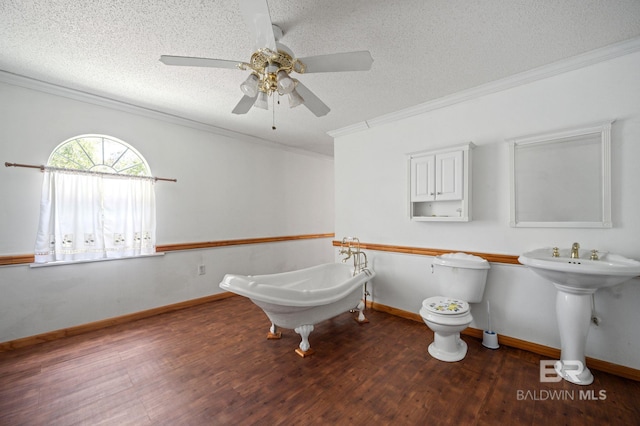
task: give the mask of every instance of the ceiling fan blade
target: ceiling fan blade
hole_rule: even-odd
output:
[[[251,108],[255,102],[256,98],[257,97],[251,97],[244,95],[234,109],[233,108],[232,113],[237,114],[246,114]]]
[[[253,33],[255,43],[254,47],[256,51],[265,47],[275,52],[277,48],[268,7],[266,0],[240,0],[239,3],[241,12],[249,30]]]
[[[232,69],[237,68],[241,62],[235,61],[217,59],[193,57],[176,56],[162,55],[159,60],[166,65],[179,66],[209,67],[220,68],[228,68]]]
[[[309,109],[312,113],[318,117],[324,116],[330,112],[330,108],[325,104],[314,94],[308,88],[298,81],[297,80],[296,90],[304,100],[303,105]]]
[[[306,66],[305,73],[330,72],[355,71],[366,71],[371,69],[373,59],[369,51],[358,51],[354,52],[350,52],[322,55],[314,56],[303,58],[297,58]]]

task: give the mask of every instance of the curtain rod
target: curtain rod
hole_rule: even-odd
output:
[[[5,162],[5,167],[13,167],[34,168],[43,171],[49,167],[42,165],[33,165],[14,163]],[[75,172],[92,174],[107,175],[114,175],[113,173],[97,172],[93,172],[81,170],[68,169],[50,168],[53,170],[67,170]],[[145,178],[152,179],[156,181],[164,181],[177,182],[177,179],[171,178],[150,177],[146,176],[138,176],[132,175],[129,177],[138,178]],[[118,175],[121,176],[129,176],[127,175]]]

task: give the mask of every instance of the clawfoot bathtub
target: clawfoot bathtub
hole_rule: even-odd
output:
[[[356,321],[362,323],[367,321],[363,313],[365,305],[362,300],[364,284],[376,274],[366,268],[354,275],[353,267],[340,263],[332,263],[284,273],[249,276],[227,274],[219,285],[223,289],[247,297],[262,309],[272,323],[268,338],[279,338],[277,327],[292,329],[301,336],[301,342],[296,350],[298,354],[304,357],[313,353],[308,340],[315,324],[354,309],[358,310]]]

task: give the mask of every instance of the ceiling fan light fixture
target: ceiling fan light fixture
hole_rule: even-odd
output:
[[[243,93],[248,96],[254,98],[258,93],[258,87],[259,79],[256,74],[252,73],[247,78],[240,86]]]
[[[262,91],[259,91],[257,97],[257,98],[254,104],[255,107],[263,109],[268,110],[268,100],[267,93]]]
[[[289,76],[286,71],[280,70],[277,74],[277,89],[280,94],[288,94],[292,92],[295,88],[295,82]]]
[[[304,100],[300,94],[294,88],[289,94],[288,92],[289,104],[290,108],[293,108],[300,105],[304,103]]]

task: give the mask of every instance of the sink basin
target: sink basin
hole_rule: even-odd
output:
[[[587,258],[571,258],[568,250],[560,250],[560,257],[552,257],[552,248],[544,248],[535,250],[522,254],[518,260],[539,275],[557,285],[561,285],[578,290],[594,291],[600,288],[614,286],[640,275],[640,262],[619,255],[607,253],[599,254],[600,260],[591,260]]]
[[[608,253],[599,254],[600,260],[589,260],[589,251],[586,258],[570,258],[570,250],[560,250],[559,257],[552,257],[553,249],[547,248],[534,250],[523,254],[518,259],[521,264],[525,265],[535,273],[553,283],[557,290],[556,301],[556,311],[561,343],[561,360],[554,366],[558,375],[569,382],[580,385],[589,385],[594,381],[593,376],[586,364],[585,351],[586,341],[591,319],[591,311],[592,295],[600,288],[609,287],[622,283],[640,275],[640,262],[617,255]]]

